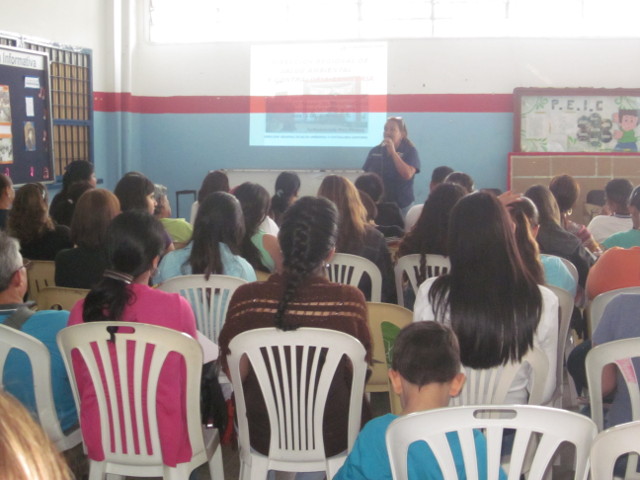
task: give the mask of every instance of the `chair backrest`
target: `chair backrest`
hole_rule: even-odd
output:
[[[107,463],[132,466],[162,466],[163,461],[156,413],[158,386],[161,371],[168,356],[174,352],[183,359],[185,367],[185,414],[193,457],[205,451],[200,421],[200,384],[202,364],[202,350],[197,341],[182,332],[158,326],[128,322],[91,322],[65,328],[58,333],[57,341],[64,358],[66,368],[72,381],[72,388],[81,420],[82,414],[78,388],[78,375],[89,378],[94,389],[98,408],[102,449]],[[86,374],[75,370],[74,358],[80,365],[85,364]],[[111,336],[108,329],[117,328],[114,342],[110,341]]]
[[[271,275],[271,273],[265,272],[261,270],[255,270],[257,282],[258,281],[267,281]]]
[[[601,319],[605,309],[608,304],[612,299],[621,294],[640,294],[640,286],[636,286],[634,287],[629,287],[617,289],[602,293],[596,296],[591,302],[588,308],[588,313],[590,334],[593,335]]]
[[[591,409],[591,417],[597,425],[599,430],[603,430],[602,369],[609,364],[615,364],[622,376],[627,386],[630,399],[632,420],[640,420],[640,392],[637,375],[632,362],[634,358],[640,357],[640,338],[629,338],[605,343],[592,348],[587,355],[585,363]]]
[[[529,405],[539,405],[542,401],[544,392],[545,380],[548,374],[548,360],[543,351],[534,347],[524,356],[521,363],[512,363],[488,369],[475,369],[463,367],[466,378],[465,384],[458,396],[450,399],[449,405],[455,406],[464,405],[497,405],[504,404],[507,395],[517,373],[527,364],[532,370],[532,376],[533,380],[528,401]]]
[[[76,302],[86,297],[90,290],[86,289],[72,288],[53,286],[42,288],[36,295],[36,301],[38,310],[70,310],[74,306]]]
[[[229,345],[231,353],[227,356],[236,402],[240,450],[246,452],[250,450],[245,394],[242,383],[241,362],[245,355],[258,380],[267,409],[270,429],[269,469],[277,469],[277,462],[293,462],[297,464],[326,461],[323,437],[323,418],[330,386],[337,369],[345,357],[351,362],[352,380],[349,405],[343,407],[348,410],[348,450],[350,451],[360,428],[362,400],[366,370],[365,349],[357,339],[345,333],[326,329],[302,328],[292,331],[282,331],[275,328],[264,328],[244,332],[233,338]]]
[[[547,285],[546,287],[557,295],[559,303],[559,323],[557,348],[556,371],[556,387],[552,399],[555,406],[561,407],[563,392],[563,388],[565,351],[567,345],[569,328],[574,307],[574,300],[570,292],[558,287]]]
[[[358,287],[360,281],[366,273],[371,281],[371,302],[380,302],[382,294],[382,275],[375,263],[363,257],[342,253],[336,253],[329,262],[326,269],[329,278],[332,282],[350,285]]]
[[[614,467],[617,460],[621,455],[631,453],[640,454],[640,421],[635,421],[629,423],[623,424],[610,428],[599,433],[592,444],[590,457],[591,467],[591,478],[599,480],[614,480]],[[640,474],[634,471],[628,472],[624,477],[626,479],[635,479],[640,478]]]
[[[191,306],[196,317],[197,329],[208,338],[215,343],[221,330],[226,317],[228,304],[233,294],[238,287],[249,282],[241,278],[224,275],[210,275],[207,281],[203,275],[186,275],[169,279],[158,286],[160,290],[173,293],[178,293],[187,299]]]
[[[0,325],[0,382],[2,382],[2,375],[9,352],[14,348],[24,352],[27,356],[31,365],[36,411],[39,423],[52,441],[60,451],[64,451],[80,443],[81,439],[79,428],[65,436],[61,428],[58,418],[53,397],[51,374],[51,359],[48,349],[41,341],[30,335],[4,325]]]
[[[409,279],[409,283],[414,292],[417,293],[419,286],[418,277],[420,270],[420,254],[411,254],[399,258],[394,268],[397,296],[399,305],[404,306],[404,274]],[[450,262],[449,258],[441,255],[431,254],[425,255],[426,263],[425,279],[446,274],[450,268]]]
[[[501,466],[501,450],[505,429],[515,429],[515,435],[507,473],[510,480],[521,478],[524,469],[529,468],[526,478],[536,480],[544,478],[545,471],[549,469],[560,445],[567,442],[575,446],[575,479],[587,480],[590,444],[598,431],[589,417],[564,410],[535,406],[477,406],[437,409],[412,414],[395,419],[386,431],[386,441],[393,479],[397,480],[409,478],[407,471],[407,454],[409,446],[415,441],[425,441],[433,452],[446,480],[459,479],[446,433],[457,432],[467,479],[483,478],[498,479]],[[477,449],[474,439],[474,429],[484,431],[486,439],[487,475],[478,474]],[[537,445],[534,439],[540,435]]]
[[[33,301],[37,301],[37,294],[45,287],[55,286],[55,261],[33,260],[27,273],[28,279],[28,298]]]
[[[413,315],[411,311],[403,307],[391,304],[383,303],[367,302],[368,322],[373,346],[372,353],[373,361],[372,372],[364,389],[368,392],[384,392],[389,391],[391,408],[392,413],[400,414],[401,410],[399,398],[390,388],[388,374],[388,369],[391,365],[392,350],[395,339],[400,330],[411,323],[413,319]]]

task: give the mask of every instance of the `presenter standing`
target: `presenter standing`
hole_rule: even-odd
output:
[[[389,117],[384,128],[384,138],[382,143],[370,150],[363,168],[364,172],[374,172],[381,176],[385,187],[384,201],[396,203],[404,215],[414,201],[413,183],[415,174],[420,172],[420,162],[417,150],[414,145],[407,137],[407,129],[405,123],[401,117]]]

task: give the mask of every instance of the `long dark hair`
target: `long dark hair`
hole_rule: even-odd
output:
[[[283,254],[283,274],[285,278],[285,286],[283,295],[278,305],[275,320],[276,327],[283,330],[292,330],[298,328],[298,325],[288,323],[286,313],[287,308],[301,283],[320,268],[337,241],[337,228],[338,212],[333,203],[327,199],[307,196],[300,199],[291,206],[285,213],[279,235],[279,240]]]
[[[429,299],[438,320],[442,321],[450,314],[452,330],[458,335],[463,364],[474,368],[490,368],[512,361],[519,361],[533,345],[533,338],[539,322],[542,308],[542,296],[536,281],[525,267],[516,246],[506,209],[494,195],[486,192],[477,192],[460,199],[452,210],[449,233],[449,249],[451,268],[448,274],[437,278],[429,291]]]
[[[154,217],[148,213],[138,210],[130,210],[119,215],[113,219],[107,231],[107,253],[111,274],[107,273],[89,293],[84,301],[83,314],[84,322],[101,321],[119,321],[127,305],[134,301],[133,295],[126,284],[152,268],[153,260],[164,250],[163,229],[162,224]],[[114,278],[122,275],[122,279]],[[131,278],[126,281],[127,276]]]
[[[146,197],[155,192],[155,186],[147,177],[140,173],[136,172],[129,172],[122,177],[117,184],[114,190],[114,194],[118,197],[123,212],[135,209],[138,210],[148,211],[148,206]]]
[[[200,205],[198,211],[194,225],[192,240],[192,250],[188,260],[193,274],[204,274],[207,280],[211,274],[224,274],[224,268],[220,253],[220,243],[226,244],[235,255],[240,254],[240,244],[244,236],[244,222],[241,208],[239,202],[233,195],[222,192],[214,192],[206,197]]]
[[[270,198],[266,189],[257,183],[245,182],[236,188],[233,193],[239,201],[242,208],[245,225],[245,234],[241,246],[242,255],[256,270],[269,271],[262,263],[259,249],[254,245],[251,239],[258,231],[260,225],[266,216],[270,206]]]
[[[538,245],[531,230],[539,225],[539,218],[537,209],[534,203],[528,197],[523,197],[508,205],[508,210],[516,226],[515,233],[516,243],[524,264],[538,284],[545,284],[544,271],[540,259],[540,254]]]
[[[280,225],[282,221],[282,216],[288,207],[292,204],[294,199],[298,194],[301,183],[299,176],[294,172],[285,171],[279,174],[275,183],[275,194],[271,199],[271,204],[270,215],[277,224]]]
[[[405,237],[399,246],[398,251],[399,256],[403,256],[417,253],[421,255],[420,259],[419,284],[426,279],[426,254],[448,255],[448,233],[450,217],[450,213],[455,204],[467,193],[463,187],[457,184],[449,184],[445,183],[435,187],[425,202],[419,218],[413,228]]]
[[[197,200],[201,204],[209,194],[219,191],[228,193],[230,189],[229,186],[229,180],[227,174],[221,170],[217,170],[213,171],[210,171],[205,177],[198,192]]]
[[[539,216],[539,222],[541,226],[548,225],[556,225],[561,226],[561,216],[558,204],[550,189],[543,185],[534,185],[526,190],[524,194],[527,198],[531,199],[537,208]]]

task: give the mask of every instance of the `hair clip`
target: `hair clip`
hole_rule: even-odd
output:
[[[115,280],[124,282],[126,284],[130,284],[132,283],[134,279],[131,275],[119,272],[112,270],[105,270],[103,274],[104,277],[113,279]]]

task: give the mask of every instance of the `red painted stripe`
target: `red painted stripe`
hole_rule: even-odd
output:
[[[271,112],[276,113],[308,112],[411,112],[438,113],[442,112],[503,113],[512,113],[512,94],[421,94],[399,95],[358,95],[322,96],[310,95],[271,97],[227,96],[182,96],[164,97],[134,96],[129,93],[94,92],[94,110],[101,112],[122,112],[160,114],[183,113],[188,114],[239,113],[243,114]]]

